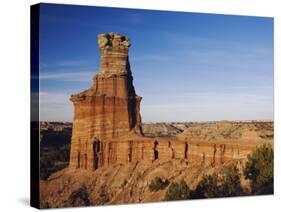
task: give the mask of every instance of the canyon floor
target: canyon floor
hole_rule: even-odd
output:
[[[103,205],[135,203],[154,202],[163,201],[167,187],[155,192],[149,190],[149,185],[155,177],[159,177],[170,182],[179,182],[183,179],[191,189],[194,189],[203,175],[211,174],[220,170],[227,164],[220,166],[206,166],[202,164],[189,164],[184,160],[173,160],[165,162],[155,161],[151,163],[145,162],[138,162],[127,164],[118,164],[105,168],[101,168],[93,172],[82,170],[70,170],[66,168],[53,174],[45,181],[41,181],[40,187],[41,193],[42,207],[50,207],[54,208],[59,207],[83,206],[90,205]],[[242,179],[245,190],[249,186],[248,182]],[[83,199],[83,195],[87,196],[87,199]]]
[[[168,161],[164,161],[158,160],[149,162],[145,161],[128,163],[129,164],[117,164],[100,168],[94,171],[76,170],[72,170],[67,168],[69,157],[69,147],[71,135],[71,123],[48,123],[44,122],[41,126],[41,138],[40,145],[41,151],[40,168],[42,175],[40,183],[40,196],[42,208],[50,208],[95,205],[122,204],[127,203],[155,202],[163,200],[168,187],[155,191],[149,190],[149,184],[157,177],[170,182],[179,182],[183,179],[191,189],[195,189],[202,177],[208,174],[217,173],[226,166],[234,163],[238,168],[240,175],[241,184],[244,190],[249,189],[249,181],[245,180],[242,174],[242,170],[245,160],[228,162],[228,164],[216,165],[210,165],[199,163],[190,163],[186,160],[182,159],[176,159]],[[143,124],[144,135],[148,137],[174,137],[175,141],[178,139],[211,141],[225,139],[235,139],[245,143],[250,142],[273,142],[273,122],[269,122],[252,121],[250,122],[217,122],[193,123],[189,122],[183,123],[149,123]]]

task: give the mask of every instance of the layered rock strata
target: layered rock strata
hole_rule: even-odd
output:
[[[142,136],[140,109],[141,97],[137,96],[133,84],[133,80],[128,57],[128,53],[130,45],[129,38],[118,33],[110,33],[98,35],[98,43],[101,53],[100,68],[93,80],[93,86],[89,89],[78,94],[70,96],[74,106],[74,117],[72,133],[70,163],[69,167],[72,169],[78,169],[95,170],[101,167],[106,167],[117,163],[122,164],[141,161],[167,161],[176,159],[185,160],[189,163],[200,163],[212,165],[222,164],[234,160],[238,160],[245,159],[250,152],[258,145],[264,143],[262,139],[257,142],[221,139],[211,140],[213,139],[198,140],[190,139],[190,130],[182,135],[173,140],[154,138],[150,138]]]
[[[110,138],[118,137],[132,131],[141,134],[141,124],[140,107],[141,97],[137,96],[133,84],[133,78],[131,73],[128,55],[130,44],[128,37],[123,36],[118,33],[111,33],[107,34],[100,34],[98,37],[98,44],[101,52],[100,67],[99,71],[94,77],[93,82],[93,86],[89,89],[80,93],[70,96],[74,106],[74,114],[73,129],[71,145],[71,150],[70,167],[77,168],[94,169],[98,167],[97,161],[102,150],[100,142]]]
[[[212,166],[219,165],[233,161],[239,161],[244,159],[259,145],[266,143],[271,144],[271,142],[242,142],[233,140],[215,141],[211,142],[195,141],[169,140],[154,139],[141,137],[135,138],[117,138],[101,142],[101,148],[102,150],[98,161],[99,167],[106,167],[115,164],[124,164],[133,162],[144,161],[150,162],[159,161],[163,162],[173,160],[185,160],[189,163],[195,164],[214,165]]]

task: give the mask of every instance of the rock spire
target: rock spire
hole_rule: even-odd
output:
[[[93,86],[87,90],[71,96],[71,100],[74,106],[74,113],[73,128],[71,146],[71,150],[70,167],[93,169],[98,165],[94,162],[96,156],[100,161],[95,162],[101,164],[103,159],[97,155],[102,151],[102,142],[108,139],[115,138],[130,133],[142,134],[141,125],[140,107],[141,97],[137,96],[133,84],[133,79],[130,67],[128,54],[130,45],[129,38],[118,33],[104,33],[98,35],[98,44],[101,53],[100,62],[100,67],[98,72],[93,79]]]

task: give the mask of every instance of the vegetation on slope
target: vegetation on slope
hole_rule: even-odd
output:
[[[226,197],[239,196],[243,195],[243,190],[241,185],[239,172],[236,166],[232,165],[228,166],[227,166],[219,173],[215,173],[211,175],[205,175],[202,179],[197,186],[197,187],[193,193],[192,197],[196,199],[201,198],[205,198]]]
[[[176,182],[171,183],[171,184],[168,188],[165,195],[164,200],[166,201],[181,200],[185,200],[190,198],[191,191],[187,184],[186,184],[184,180],[183,180],[178,183]]]
[[[242,139],[246,138],[247,139],[251,138],[256,139],[273,139],[273,122],[230,122],[226,121],[224,122],[204,123],[187,128],[183,133],[177,135],[178,138],[183,139],[194,140],[192,139],[198,140],[202,140],[207,141],[211,140],[234,139]]]
[[[273,171],[274,161],[274,153],[272,147],[269,145],[264,144],[256,149],[250,156],[249,154],[244,171],[245,178],[251,180],[252,193],[256,194],[273,194],[273,183],[274,175]]]
[[[194,191],[190,191],[189,187],[184,182],[178,183],[173,182],[166,191],[165,200],[197,199],[207,198],[228,197],[248,195],[273,194],[273,165],[274,153],[272,148],[269,144],[265,144],[255,149],[253,153],[249,155],[245,166],[243,170],[243,176],[240,176],[238,168],[234,165],[230,165],[223,168],[221,172],[215,173],[211,175],[204,175]],[[250,180],[251,182],[252,191],[248,192],[244,191],[243,190],[240,179],[243,177]]]
[[[41,133],[40,149],[40,179],[44,180],[48,178],[51,174],[68,166],[69,160],[70,151],[70,147],[71,131],[69,130],[57,131],[50,129],[39,132]]]
[[[152,192],[161,190],[167,187],[169,184],[170,183],[169,180],[165,179],[167,180],[164,181],[159,177],[158,176],[154,178],[149,185],[149,190],[152,191]]]

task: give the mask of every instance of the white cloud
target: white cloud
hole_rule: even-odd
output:
[[[72,103],[69,99],[70,99],[70,94],[53,92],[41,92],[39,93],[40,103],[40,120],[45,121],[72,121],[73,108]]]
[[[81,60],[73,59],[69,59],[65,60],[58,60],[60,61],[53,60],[46,63],[41,61],[40,64],[40,68],[48,69],[56,67],[64,68],[81,67],[90,67],[94,66],[93,64],[93,60],[89,59],[79,59]]]

